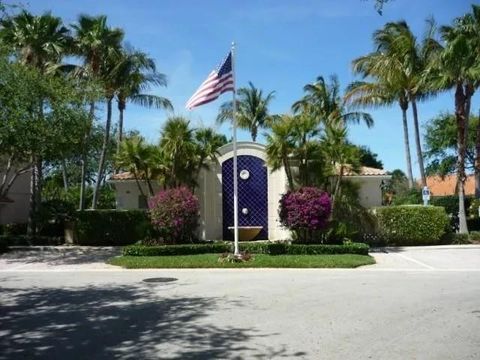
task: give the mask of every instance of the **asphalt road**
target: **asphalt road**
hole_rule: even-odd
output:
[[[301,359],[480,359],[480,248],[436,250],[408,249],[377,254],[379,265],[353,270],[284,269],[200,270],[122,270],[85,265],[65,267],[79,262],[66,259],[67,265],[56,263],[47,268],[23,266],[10,255],[9,263],[13,267],[0,270],[0,359]],[[155,283],[142,281],[151,278],[161,278],[174,281]]]

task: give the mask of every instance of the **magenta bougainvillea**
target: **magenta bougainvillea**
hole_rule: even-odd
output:
[[[289,191],[283,195],[280,201],[280,209],[279,213],[281,224],[292,230],[322,230],[326,227],[331,214],[331,201],[330,196],[326,192],[314,187],[303,187],[296,191]]]
[[[192,240],[196,228],[198,224],[199,212],[199,203],[197,198],[187,187],[180,187],[158,192],[154,197],[149,199],[149,210],[151,221],[154,226],[164,238],[164,240],[171,243],[188,242]]]

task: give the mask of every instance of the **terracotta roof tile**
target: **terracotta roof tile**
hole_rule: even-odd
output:
[[[388,176],[388,174],[386,170],[369,167],[361,166],[358,172],[353,172],[351,168],[347,168],[344,174],[344,176]]]
[[[113,174],[110,178],[110,180],[120,181],[123,180],[134,180],[134,176],[132,173],[128,172],[121,172],[123,173]]]
[[[454,195],[456,192],[456,188],[457,178],[455,173],[451,175],[446,175],[443,179],[439,176],[431,176],[427,177],[427,186],[429,187],[430,191],[433,196],[441,196]],[[475,191],[475,180],[473,175],[468,175],[465,185],[465,195],[474,195]]]

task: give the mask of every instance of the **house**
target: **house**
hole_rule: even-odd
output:
[[[280,225],[278,218],[278,205],[281,197],[287,190],[287,179],[284,169],[271,172],[266,163],[266,151],[264,145],[252,142],[238,142],[237,147],[239,226],[245,228],[258,227],[259,232],[255,239],[280,240],[290,238],[288,231]],[[219,149],[219,155],[216,162],[212,164],[208,170],[202,170],[199,176],[197,194],[200,204],[200,215],[199,238],[204,239],[215,240],[232,238],[233,215],[233,144],[227,144]],[[364,207],[380,206],[382,202],[381,183],[391,178],[385,170],[363,167],[357,174],[350,170],[346,170],[345,177],[360,184],[360,202]],[[128,209],[146,207],[145,199],[141,194],[131,173],[121,173],[112,176],[110,182],[115,186],[117,209]],[[146,194],[147,192],[145,184],[141,184]]]
[[[427,184],[428,187],[432,196],[443,196],[454,195],[456,194],[457,178],[457,174],[451,174],[444,177],[436,176],[430,176],[426,178]],[[468,175],[467,179],[465,183],[464,191],[465,195],[475,195],[475,179],[473,175]]]

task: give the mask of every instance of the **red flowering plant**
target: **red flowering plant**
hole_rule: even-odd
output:
[[[280,200],[280,207],[279,214],[281,224],[289,229],[294,231],[297,235],[298,240],[302,242],[311,242],[314,231],[323,230],[327,227],[331,215],[332,205],[329,194],[315,187],[303,187],[295,191],[289,191],[283,195]]]
[[[150,198],[148,203],[151,222],[166,243],[180,243],[191,242],[194,237],[194,231],[198,225],[199,213],[199,204],[198,199],[187,187],[179,187],[158,192],[154,197]]]

